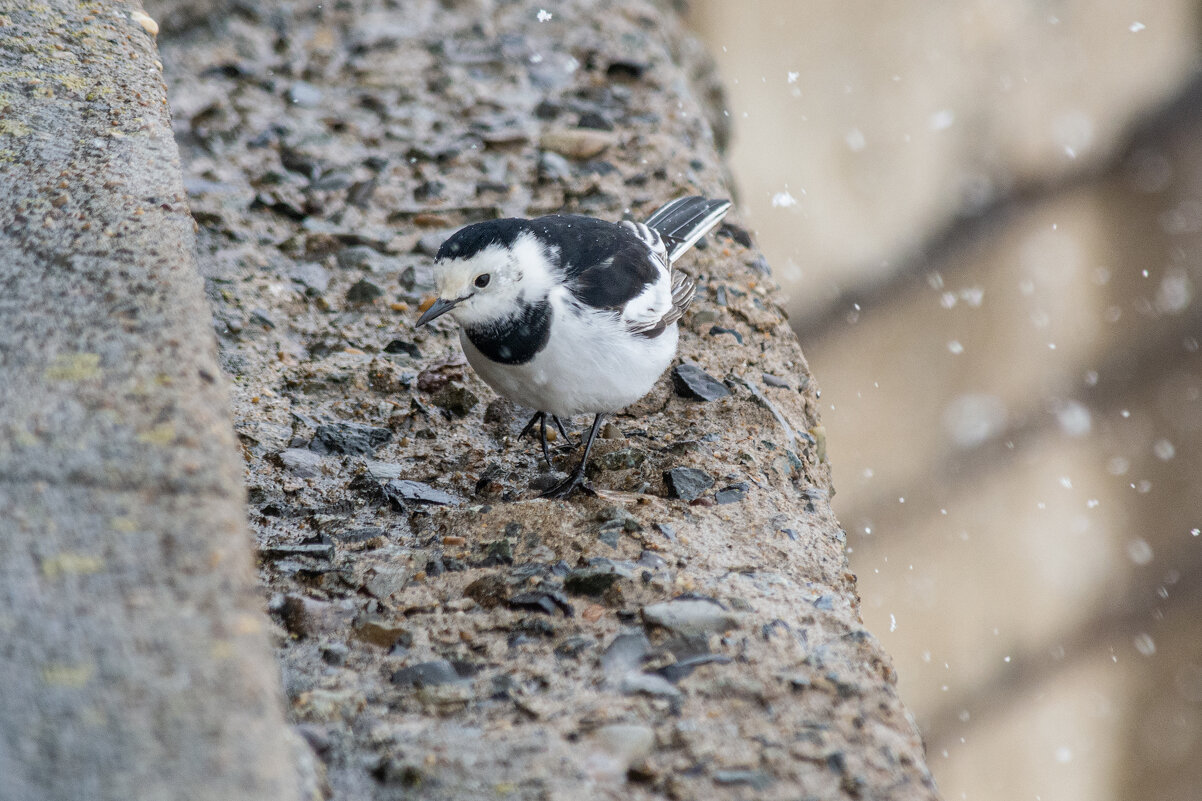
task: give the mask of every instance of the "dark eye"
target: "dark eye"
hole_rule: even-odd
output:
[[[490,280],[490,274],[481,274],[475,278],[474,284],[478,288],[485,288],[489,284]]]

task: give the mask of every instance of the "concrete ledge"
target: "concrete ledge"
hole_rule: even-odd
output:
[[[0,445],[0,777],[0,799],[285,799],[297,796],[279,704],[277,671],[267,652],[264,622],[251,572],[238,459],[194,255],[194,225],[186,206],[151,21],[136,3],[50,1],[0,13]]]
[[[611,218],[645,215],[666,199],[688,193],[727,194],[709,63],[667,4],[636,1],[406,3],[403,11],[347,0],[337,4],[244,6],[162,43],[193,212],[201,223],[200,252],[243,443],[263,581],[272,591],[290,708],[340,799],[817,798],[930,799],[936,797],[917,732],[895,692],[889,659],[863,625],[838,523],[831,511],[818,394],[762,259],[744,232],[729,228],[680,263],[702,288],[683,325],[681,355],[725,383],[728,394],[709,403],[676,394],[669,376],[597,445],[601,498],[555,503],[532,498],[538,450],[515,437],[525,420],[462,364],[452,328],[411,329],[418,305],[430,289],[430,251],[454,227],[485,217],[571,210]],[[663,474],[681,468],[703,470],[714,486],[674,498]],[[399,489],[385,485],[397,477],[429,485]]]

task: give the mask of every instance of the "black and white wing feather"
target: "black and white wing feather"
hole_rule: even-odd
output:
[[[532,228],[552,249],[551,257],[562,274],[567,287],[577,302],[586,307],[616,311],[630,332],[649,337],[657,336],[679,319],[693,298],[695,286],[691,278],[672,269],[672,264],[716,225],[730,209],[731,202],[692,196],[674,200],[653,213],[646,224],[626,221],[616,225],[585,217],[558,215],[531,221]],[[574,254],[569,262],[563,254]]]

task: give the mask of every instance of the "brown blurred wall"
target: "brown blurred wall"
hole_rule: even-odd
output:
[[[719,61],[728,89],[740,207],[792,297],[794,321],[823,392],[829,448],[868,623],[896,657],[903,692],[925,730],[931,761],[946,798],[1167,801],[1202,797],[1202,593],[1202,416],[1202,93],[1197,82],[1199,4],[1182,0],[1025,2],[753,2],[736,4],[694,0],[692,18]]]

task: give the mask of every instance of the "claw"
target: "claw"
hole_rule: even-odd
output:
[[[604,414],[597,414],[594,420],[585,444],[584,452],[581,461],[574,471],[564,480],[542,493],[539,497],[546,498],[567,498],[575,491],[579,489],[591,495],[597,495],[588,485],[585,479],[585,472],[592,446],[604,417]]]
[[[547,414],[543,412],[536,412],[530,419],[518,436],[518,439],[524,438],[527,434],[532,432],[537,422],[539,429],[539,436],[542,452],[546,463],[549,468],[552,467],[546,435],[546,420]]]
[[[593,496],[597,494],[587,482],[581,472],[577,471],[567,478],[542,493],[537,497],[552,499],[565,499],[578,489],[589,495]]]
[[[572,445],[572,441],[570,436],[566,430],[563,424],[557,415],[552,415],[552,419],[559,432],[564,437],[566,444]]]

